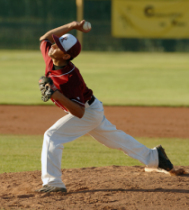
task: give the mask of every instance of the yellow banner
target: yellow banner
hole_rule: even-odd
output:
[[[143,38],[189,38],[189,0],[176,0],[178,1],[170,0],[151,0],[147,1],[139,0],[112,0],[112,34],[114,37]]]

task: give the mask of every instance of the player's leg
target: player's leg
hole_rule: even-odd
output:
[[[139,161],[147,166],[152,167],[158,167],[159,165],[159,156],[163,154],[155,148],[154,149],[150,149],[145,146],[136,140],[131,136],[120,130],[117,130],[115,126],[108,121],[104,115],[104,118],[100,125],[90,132],[89,134],[101,143],[105,145],[110,148],[122,150],[124,153],[133,158],[139,160]]]
[[[70,142],[83,135],[87,133],[91,130],[98,126],[101,121],[103,117],[102,110],[102,105],[101,107],[98,102],[93,104],[92,103],[91,107],[86,108],[84,116],[80,119],[70,114],[67,115],[59,120],[51,127],[45,132],[44,137],[41,159],[42,165],[42,177],[43,185],[50,185],[56,187],[60,187],[65,188],[65,186],[61,179],[61,167],[62,151],[64,147],[63,144]]]

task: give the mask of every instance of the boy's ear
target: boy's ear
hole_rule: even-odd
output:
[[[64,54],[63,57],[64,60],[67,60],[71,58],[72,57],[68,54]]]

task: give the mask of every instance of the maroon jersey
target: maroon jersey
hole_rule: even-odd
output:
[[[86,101],[90,100],[92,95],[93,94],[91,89],[88,89],[77,67],[71,62],[69,62],[66,66],[61,69],[55,70],[53,68],[53,63],[52,59],[48,56],[48,52],[52,44],[47,40],[43,40],[41,43],[40,48],[41,51],[46,65],[45,72],[45,76],[50,77],[53,81],[54,85],[58,88],[60,92],[64,94],[66,97],[82,106],[85,106]],[[66,111],[68,110],[58,101],[53,99],[52,99],[51,99],[56,105]]]

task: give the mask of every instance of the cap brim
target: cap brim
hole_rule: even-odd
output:
[[[60,50],[64,52],[66,52],[61,44],[59,40],[59,37],[53,34],[52,37],[55,42]]]

